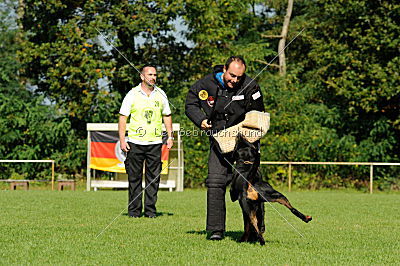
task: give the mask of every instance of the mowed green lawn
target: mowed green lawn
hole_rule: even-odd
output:
[[[312,215],[315,219],[307,225],[291,214],[289,210],[278,204],[272,204],[288,221],[290,225],[270,206],[266,203],[266,246],[261,246],[257,243],[237,243],[243,231],[241,212],[237,202],[231,203],[227,196],[227,232],[224,241],[216,242],[206,240],[205,222],[206,190],[189,190],[182,193],[161,191],[159,195],[158,210],[160,216],[155,219],[142,218],[129,219],[125,210],[127,191],[99,191],[95,192],[71,191],[16,191],[2,190],[0,194],[0,264],[158,264],[267,264],[271,265],[296,264],[398,264],[400,260],[400,193],[379,193],[371,195],[360,192],[339,191],[297,192],[285,193],[294,206],[306,214]],[[292,227],[296,228],[304,237],[299,235]],[[105,232],[98,236],[106,228]]]

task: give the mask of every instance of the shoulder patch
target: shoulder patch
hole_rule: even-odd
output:
[[[214,105],[215,99],[213,96],[209,96],[207,99],[207,104],[211,107],[215,106]]]
[[[252,94],[253,101],[254,100],[255,100],[259,98],[260,97],[261,97],[260,91],[255,92],[257,93]]]
[[[244,95],[235,95],[232,97],[232,101],[235,101],[244,100]]]
[[[208,92],[205,90],[201,90],[198,95],[200,100],[206,100],[208,97]]]

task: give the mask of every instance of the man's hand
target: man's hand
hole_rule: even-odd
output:
[[[206,119],[202,121],[201,125],[201,129],[205,130],[208,129],[209,129],[213,126],[210,124],[208,124],[207,119]]]
[[[123,115],[120,115],[118,125],[119,138],[120,142],[120,147],[122,151],[127,152],[130,148],[125,139],[126,129],[126,122],[128,117]]]
[[[127,152],[130,150],[130,147],[125,140],[124,141],[120,141],[120,147],[122,151]]]
[[[168,137],[167,144],[167,148],[170,149],[172,148],[173,144],[173,139],[169,138]]]

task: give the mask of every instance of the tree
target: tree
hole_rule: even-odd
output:
[[[400,83],[399,72],[399,55],[398,50],[400,27],[394,22],[399,12],[398,6],[388,1],[373,2],[369,1],[352,1],[333,3],[329,1],[322,1],[313,8],[309,6],[312,11],[305,27],[309,29],[306,37],[302,39],[307,43],[299,47],[294,56],[303,70],[299,77],[315,87],[314,100],[324,103],[331,109],[336,109],[342,119],[336,125],[340,135],[353,135],[366,156],[358,159],[378,161],[398,160],[397,152],[399,145],[399,105],[400,95],[398,89]]]
[[[46,104],[45,98],[32,92],[20,82],[18,72],[21,67],[17,59],[16,53],[20,47],[23,36],[12,17],[8,16],[13,7],[9,5],[5,5],[0,17],[0,41],[1,45],[0,58],[0,159],[56,159],[56,171],[66,174],[72,174],[79,173],[82,154],[82,144],[76,137],[68,119],[57,111],[53,106]],[[11,178],[13,172],[18,172],[28,179],[35,178],[50,178],[50,173],[41,165],[7,165],[1,164],[1,178]]]
[[[172,1],[168,0],[152,1],[56,1],[20,0],[20,27],[24,32],[18,53],[20,76],[32,85],[33,91],[19,90],[31,97],[41,96],[50,104],[45,111],[55,113],[51,120],[60,122],[77,134],[81,143],[86,136],[85,123],[90,122],[116,122],[122,96],[139,81],[137,72],[127,60],[137,67],[145,63],[152,63],[159,66],[159,81],[173,105],[173,120],[182,124],[182,128],[190,130],[193,124],[182,113],[187,89],[198,79],[211,72],[214,64],[222,64],[231,54],[244,55],[248,65],[247,73],[261,84],[268,111],[272,113],[272,126],[268,137],[263,142],[264,148],[263,159],[276,160],[397,161],[400,147],[399,82],[399,26],[395,23],[400,11],[399,5],[386,1],[306,1],[302,0],[294,1],[287,38],[292,39],[301,29],[306,29],[285,51],[285,58],[280,58],[282,74],[284,70],[283,62],[289,61],[285,75],[280,77],[269,67],[260,73],[268,61],[276,55],[277,39],[265,41],[262,36],[282,35],[282,19],[291,12],[291,0],[253,1]],[[203,184],[207,169],[207,145],[204,137],[186,137],[185,141],[186,185],[195,186]],[[326,182],[338,171],[318,169],[318,176],[327,175]],[[175,28],[176,21],[183,21],[186,27],[180,38]],[[80,145],[77,154],[85,154],[85,148]],[[103,35],[110,41],[113,47],[106,45]],[[14,63],[4,63],[3,67],[12,67]],[[9,79],[14,74],[0,74]],[[353,175],[361,178],[362,170]],[[35,98],[37,106],[42,102]],[[284,37],[279,45],[286,43]]]
[[[171,32],[173,26],[168,22],[176,17],[179,2],[173,1],[161,1],[155,2],[137,1],[133,3],[126,1],[115,3],[111,1],[85,1],[45,2],[33,0],[26,0],[22,21],[23,27],[28,34],[19,55],[24,71],[23,75],[37,86],[37,92],[42,93],[56,104],[58,108],[66,112],[70,118],[73,127],[84,131],[86,122],[115,122],[122,96],[138,81],[138,74],[136,69],[132,67],[128,61],[133,62],[136,68],[145,63],[152,63],[162,66],[160,72],[167,76],[173,71],[182,72],[176,64],[162,64],[161,62],[170,62],[173,57],[177,58],[183,51],[179,44],[175,44]],[[117,49],[107,48],[103,35]],[[142,46],[136,43],[139,36],[147,41]],[[100,80],[104,86],[99,86]]]
[[[275,155],[269,157],[294,160],[373,161],[398,161],[399,139],[399,83],[398,48],[400,27],[394,22],[399,13],[399,5],[386,1],[342,1],[338,2],[326,1],[311,2],[307,1],[296,1],[291,26],[291,36],[305,27],[305,30],[289,49],[288,54],[291,59],[285,83],[288,87],[278,85],[269,96],[273,99],[271,109],[279,116],[274,119],[279,125],[272,128],[275,141],[271,141],[270,154]],[[361,178],[366,175],[367,169],[350,172],[334,169],[343,177]],[[395,182],[394,173],[384,169],[385,173],[380,174],[381,178]],[[274,34],[278,29],[265,33]],[[324,171],[319,170],[322,176]]]

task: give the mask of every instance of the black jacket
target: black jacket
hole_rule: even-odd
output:
[[[185,112],[188,117],[196,126],[200,127],[202,120],[207,119],[211,122],[213,130],[221,130],[235,125],[243,121],[246,112],[253,110],[264,111],[263,98],[258,84],[248,76],[244,75],[238,85],[234,89],[224,88],[216,78],[215,75],[223,70],[223,66],[219,65],[214,68],[214,73],[206,76],[194,84],[189,91],[186,100]]]

